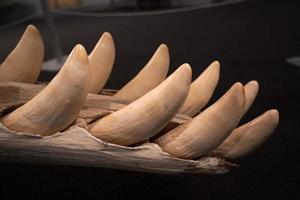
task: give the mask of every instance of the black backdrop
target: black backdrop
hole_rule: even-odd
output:
[[[131,172],[126,171],[85,167],[53,166],[26,164],[0,163],[0,199],[9,199],[19,196],[40,199],[45,197],[114,199],[160,199],[164,198],[181,199],[299,199],[299,189],[296,184],[299,179],[298,173],[300,120],[299,114],[300,108],[300,68],[285,63],[285,57],[294,56],[300,53],[300,30],[299,26],[300,12],[300,3],[293,1],[269,2],[271,1],[253,1],[202,9],[202,8],[185,9],[181,11],[168,12],[162,11],[151,13],[112,15],[106,14],[95,16],[84,16],[69,14],[56,13],[55,19],[66,55],[76,43],[81,42],[90,50],[93,46],[103,31],[110,31],[115,39],[117,50],[117,60],[111,77],[106,88],[119,88],[136,74],[139,69],[145,64],[159,43],[164,42],[170,47],[171,59],[171,71],[184,62],[188,62],[192,65],[194,77],[202,72],[207,64],[215,59],[221,60],[221,79],[211,103],[236,81],[246,82],[255,79],[260,82],[260,92],[256,101],[252,108],[241,122],[246,122],[268,109],[278,108],[280,112],[280,123],[273,136],[256,152],[237,161],[241,166],[225,175],[211,176],[188,176],[184,175],[172,176]],[[35,18],[27,22],[0,31],[0,59],[4,58],[13,47],[28,23],[33,23],[40,29],[46,44],[46,58],[52,58],[52,47],[44,20],[40,18]],[[40,80],[49,80],[54,74],[45,72],[41,74]]]

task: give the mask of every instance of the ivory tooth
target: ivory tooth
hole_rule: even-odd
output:
[[[122,145],[131,145],[148,139],[160,131],[174,116],[182,105],[187,96],[189,90],[191,78],[191,69],[188,64],[184,64],[159,85],[134,102],[115,112],[97,121],[89,126],[91,133],[95,136],[106,141]]]
[[[254,80],[249,82],[244,86],[246,98],[245,106],[244,110],[243,115],[247,112],[253,103],[258,93],[259,89],[259,85],[257,81]]]
[[[235,129],[230,135],[213,153],[214,154],[230,159],[235,159],[241,157],[250,153],[257,149],[273,132],[277,125],[279,121],[279,115],[278,110],[274,109],[266,112],[260,116],[249,122]]]
[[[221,144],[237,125],[242,115],[245,102],[245,97],[243,85],[240,83],[236,83],[215,103],[190,121],[183,124],[158,138],[155,142],[161,146],[164,150],[174,156],[182,158],[195,159],[208,153]]]
[[[21,38],[16,46],[11,52],[0,66],[0,81],[5,82],[12,81],[17,82],[34,83],[38,78],[41,69],[44,56],[44,44],[40,34],[36,27],[30,24],[26,29]]]
[[[168,72],[169,64],[169,53],[168,48],[165,44],[161,44],[156,51],[150,60],[142,70],[129,82],[117,92],[114,96],[117,98],[127,102],[132,102],[145,94],[154,88],[162,82],[166,77]]]
[[[101,36],[101,37],[89,56],[89,61],[91,68],[91,80],[89,92],[92,93],[99,93],[103,88],[109,77],[111,73],[115,58],[115,47],[113,39],[110,33],[106,32]]]
[[[2,123],[8,128],[20,132],[26,132],[35,133],[43,135],[49,135],[67,128],[75,119],[83,105],[87,95],[90,79],[90,68],[87,55],[84,47],[80,45],[76,45],[61,70],[47,86],[27,103],[1,119]]]
[[[211,97],[214,91],[219,80],[220,67],[220,63],[217,61],[212,62],[207,68],[196,80],[192,82],[190,89],[189,94],[181,109],[180,109],[179,113],[184,114],[189,116],[193,116],[200,112],[201,109],[207,104]]]

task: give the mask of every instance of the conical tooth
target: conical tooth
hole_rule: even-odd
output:
[[[115,58],[115,47],[113,39],[110,33],[106,32],[101,36],[101,37],[91,53],[90,53],[89,57],[89,61],[91,68],[91,82],[89,92],[92,93],[99,93],[103,88],[109,77],[111,73]]]
[[[132,102],[145,94],[154,88],[162,82],[166,77],[168,72],[169,64],[169,53],[168,48],[165,44],[161,44],[145,67],[129,82],[114,95],[117,98],[127,102]]]
[[[179,112],[179,113],[184,114],[189,116],[193,116],[200,112],[201,109],[207,104],[211,97],[214,91],[219,80],[220,67],[220,63],[218,61],[214,61],[214,62],[210,64],[208,68],[194,81],[192,83],[190,89],[189,94],[187,98]]]
[[[202,112],[190,121],[181,125],[157,139],[156,143],[160,145],[165,151],[176,157],[194,159],[207,154],[221,144],[237,125],[241,117],[244,108],[245,100],[245,96],[243,86],[241,83],[236,83],[214,104]]]
[[[246,98],[245,106],[244,110],[243,115],[247,112],[253,103],[257,95],[259,90],[259,86],[258,82],[254,80],[249,82],[244,86]]]
[[[277,125],[279,121],[279,115],[278,110],[274,109],[266,112],[260,116],[249,122],[235,129],[230,135],[213,153],[222,157],[230,159],[235,159],[241,157],[250,153],[257,149],[273,132]]]
[[[35,133],[43,135],[49,135],[66,128],[73,122],[83,105],[87,95],[90,79],[90,68],[86,52],[83,46],[77,45],[73,50],[66,62],[60,71],[46,87],[27,103],[1,119],[3,124],[8,128],[20,132],[26,132]]]
[[[12,81],[17,82],[34,83],[37,79],[41,70],[43,60],[44,56],[44,44],[39,32],[33,25],[29,25],[26,29],[23,35],[14,50],[9,54],[0,67],[0,81],[5,82]]]
[[[95,136],[106,141],[122,145],[128,145],[137,143],[148,139],[160,131],[174,116],[182,105],[188,93],[191,79],[191,69],[188,64],[184,64],[158,86],[137,100],[123,108],[97,121],[89,126],[91,133]]]

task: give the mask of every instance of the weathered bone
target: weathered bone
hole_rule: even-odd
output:
[[[15,133],[5,129],[0,122],[0,162],[35,163],[40,164],[63,165],[91,166],[95,167],[110,168],[145,172],[171,174],[220,174],[228,172],[230,168],[234,167],[235,165],[220,158],[216,157],[204,157],[198,160],[185,160],[176,158],[164,152],[158,145],[151,143],[147,143],[134,147],[128,147],[116,145],[99,140],[90,134],[87,130],[78,127],[74,127],[64,132],[55,134],[50,136],[42,137],[36,135],[21,133]]]
[[[23,35],[17,45],[7,57],[1,65],[0,68],[0,82],[11,81],[31,83],[35,83],[39,75],[41,69],[44,56],[44,44],[39,32],[33,25],[29,25],[26,29]]]

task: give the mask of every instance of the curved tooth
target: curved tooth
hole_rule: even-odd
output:
[[[187,98],[179,112],[180,114],[184,114],[189,116],[193,116],[200,112],[201,109],[207,104],[211,97],[214,91],[219,80],[220,67],[220,63],[217,61],[212,62],[207,68],[196,80],[192,82],[190,89],[189,94]]]
[[[274,109],[266,112],[260,116],[249,122],[239,127],[233,131],[230,135],[213,153],[222,157],[230,159],[235,159],[241,157],[250,153],[257,149],[273,132],[277,125],[279,121],[279,115],[278,110]]]
[[[88,58],[84,47],[80,45],[76,45],[61,70],[47,86],[33,98],[28,102],[3,118],[1,119],[3,124],[8,128],[20,132],[26,132],[35,133],[43,135],[49,135],[67,128],[74,120],[81,109],[87,95],[90,79],[90,68],[88,62]]]
[[[17,82],[34,83],[37,79],[41,70],[43,60],[44,56],[44,44],[40,34],[36,27],[29,25],[26,29],[17,45],[13,51],[9,54],[0,67],[0,81],[5,82],[12,81]]]
[[[123,108],[97,121],[89,126],[91,133],[95,136],[106,141],[122,145],[128,145],[137,143],[148,139],[160,131],[174,116],[182,105],[188,93],[191,79],[191,69],[188,64],[184,64],[158,86],[137,100]]]
[[[166,77],[168,72],[169,64],[169,53],[168,48],[165,44],[161,44],[156,51],[150,60],[142,70],[129,82],[117,92],[114,96],[115,97],[124,101],[128,102],[132,102],[137,99],[141,97],[149,91],[151,90],[161,83]]]
[[[259,85],[257,81],[254,80],[249,82],[244,86],[246,98],[245,106],[244,110],[243,115],[247,112],[253,103],[258,93],[259,89]]]
[[[243,86],[241,83],[236,83],[215,103],[194,118],[189,122],[183,124],[158,138],[156,141],[165,151],[177,157],[193,159],[205,155],[222,143],[237,125],[241,117],[244,108],[245,100],[245,96]]]
[[[115,47],[113,39],[110,33],[106,32],[101,36],[101,37],[89,56],[89,61],[91,68],[91,82],[89,92],[92,93],[99,93],[103,88],[109,77],[111,73],[115,58]]]

